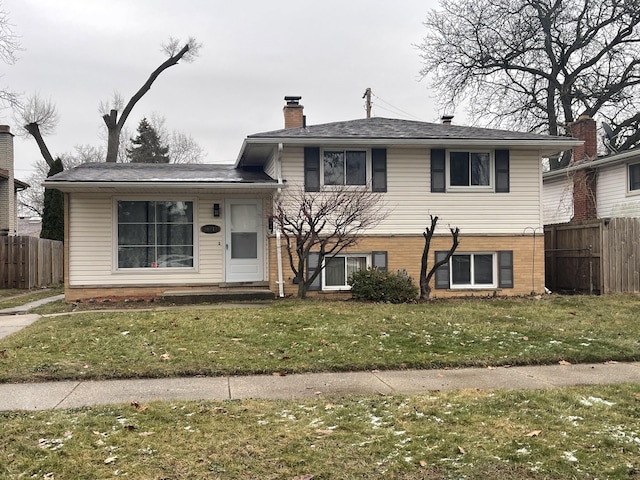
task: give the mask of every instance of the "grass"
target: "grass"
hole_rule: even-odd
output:
[[[0,479],[34,478],[45,479],[129,477],[155,479],[280,479],[303,480],[374,478],[387,479],[640,479],[640,390],[637,384],[530,391],[443,391],[422,395],[374,396],[285,401],[161,402],[38,412],[0,412]],[[582,297],[553,296],[542,299],[440,301],[415,305],[384,305],[349,302],[278,302],[259,308],[222,308],[136,311],[137,303],[124,312],[99,311],[112,305],[46,305],[38,311],[92,308],[97,310],[43,318],[27,328],[0,341],[0,382],[260,373],[533,364],[640,360],[640,301],[634,296]]]
[[[0,289],[0,309],[10,308],[22,305],[34,301],[53,296],[64,293],[63,286],[47,288],[26,290],[24,289]]]
[[[640,479],[640,397],[637,384],[542,391],[477,391],[437,392],[430,395],[301,400],[295,401],[160,402],[59,411],[1,413],[0,477],[8,479],[28,478],[51,479],[126,477],[152,479],[355,479],[360,478],[409,479]]]
[[[74,379],[141,378],[202,375],[227,375],[284,372],[306,372],[389,369],[548,364],[564,361],[574,363],[640,360],[640,300],[635,296],[579,297],[552,296],[541,299],[440,301],[425,304],[403,305],[366,304],[353,302],[312,302],[282,301],[260,308],[107,312],[90,312],[44,318],[23,330],[0,341],[0,382],[20,382]]]

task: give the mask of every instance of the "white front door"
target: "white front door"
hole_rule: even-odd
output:
[[[225,253],[226,273],[225,278],[227,282],[247,282],[263,280],[263,226],[261,201],[253,199],[232,199],[226,201],[226,213]]]

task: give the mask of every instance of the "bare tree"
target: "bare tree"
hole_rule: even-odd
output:
[[[166,125],[166,118],[156,112],[153,112],[148,121],[155,130],[162,141],[169,149],[169,154],[170,163],[186,164],[187,163],[201,163],[206,154],[200,145],[194,140],[192,136],[175,130],[170,130]]]
[[[17,36],[13,33],[13,27],[10,22],[8,16],[5,11],[0,10],[0,60],[8,65],[12,65],[17,61],[16,52],[21,49]],[[2,88],[0,91],[0,103],[3,107],[8,105],[13,106],[19,103],[16,94],[11,91],[7,88]]]
[[[129,115],[136,104],[150,89],[152,85],[160,74],[168,68],[175,65],[181,60],[188,62],[193,61],[198,54],[200,44],[191,37],[183,47],[179,48],[180,44],[178,40],[170,38],[168,43],[163,45],[163,50],[169,57],[153,71],[149,77],[139,90],[131,97],[124,107],[120,97],[116,96],[114,101],[108,113],[103,113],[103,119],[108,131],[106,162],[117,162],[120,141],[120,137],[121,131]],[[119,117],[118,114],[121,107],[123,108]]]
[[[364,232],[379,224],[388,215],[381,194],[372,192],[368,188],[346,186],[320,192],[307,192],[301,187],[287,187],[276,202],[274,216],[274,228],[279,228],[285,238],[290,267],[298,283],[298,298],[305,298],[308,289],[324,268],[324,259],[333,258],[345,249],[356,245]],[[312,274],[307,276],[306,265],[311,252],[318,254],[318,263]]]
[[[47,146],[43,136],[54,132],[58,122],[58,116],[55,104],[49,99],[44,99],[37,93],[25,99],[27,100],[15,108],[14,111],[17,122],[22,125],[26,133],[34,138],[41,152],[43,158],[50,169],[53,165],[54,159]]]
[[[440,0],[440,11],[430,10],[424,23],[428,33],[419,47],[423,63],[422,75],[430,77],[445,107],[452,108],[465,101],[475,122],[492,126],[503,126],[558,135],[564,133],[562,128],[583,114],[593,117],[597,114],[612,124],[617,150],[625,150],[640,142],[639,86],[640,82],[640,5],[637,1],[611,0],[600,2],[587,0]],[[558,168],[568,161],[566,155],[563,160],[552,159],[550,168]]]
[[[420,279],[420,300],[427,300],[430,298],[431,288],[430,283],[433,276],[440,267],[448,263],[451,257],[459,245],[459,227],[450,228],[452,239],[452,244],[445,257],[438,261],[435,261],[427,273],[428,265],[428,261],[432,238],[435,232],[438,220],[438,216],[430,215],[431,222],[430,227],[426,227],[423,236],[425,240],[421,262]]]
[[[38,159],[35,163],[35,169],[34,173],[30,175],[27,181],[31,187],[19,192],[19,203],[22,214],[28,213],[33,215],[42,216],[44,209],[44,188],[42,185],[51,167],[44,159]],[[64,169],[67,170],[83,163],[90,162],[100,162],[104,160],[104,149],[95,147],[88,145],[80,145],[75,147],[73,152],[64,154],[60,156]]]

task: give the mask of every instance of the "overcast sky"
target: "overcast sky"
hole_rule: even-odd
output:
[[[185,39],[193,35],[204,45],[195,63],[181,63],[165,71],[134,109],[126,124],[134,132],[141,118],[156,112],[166,118],[167,127],[190,135],[205,149],[207,163],[233,163],[246,135],[283,128],[284,95],[301,95],[308,124],[365,118],[363,94],[368,86],[373,90],[373,116],[437,121],[439,114],[426,81],[420,81],[420,56],[416,47],[425,32],[422,23],[428,9],[438,6],[436,0],[326,0],[316,1],[292,0],[1,0],[24,49],[16,65],[3,65],[2,86],[27,94],[36,92],[56,103],[60,119],[56,133],[46,139],[53,156],[72,151],[75,144],[102,145],[104,125],[98,111],[99,101],[108,100],[115,90],[128,100],[165,58],[159,47],[170,36]],[[39,153],[33,139],[15,138],[16,177],[27,178]],[[11,125],[12,133],[18,129],[9,110],[0,111],[0,123]]]

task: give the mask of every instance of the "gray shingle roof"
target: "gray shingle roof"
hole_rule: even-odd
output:
[[[208,164],[153,164],[131,163],[86,163],[74,168],[57,174],[47,179],[44,183],[57,182],[151,182],[218,183],[276,183],[276,181],[262,171],[248,169],[236,168],[232,165]]]
[[[566,141],[568,137],[555,137],[547,135],[492,129],[406,120],[375,117],[374,118],[345,121],[295,128],[277,130],[249,135],[248,139],[274,138],[272,139],[325,138],[348,139],[425,139],[496,140],[514,140],[547,141],[555,139]]]

